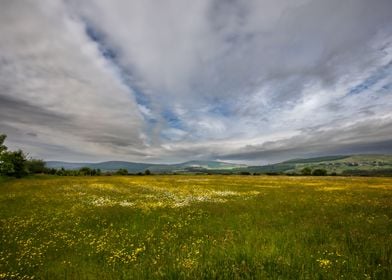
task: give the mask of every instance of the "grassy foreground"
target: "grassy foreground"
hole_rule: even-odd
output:
[[[74,177],[37,177],[18,180],[0,180],[0,279],[226,279],[392,279],[392,178],[295,177],[243,176],[216,176]]]

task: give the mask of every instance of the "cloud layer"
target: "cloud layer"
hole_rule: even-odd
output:
[[[238,0],[194,1],[172,0],[164,1],[48,0],[4,0],[0,6],[0,131],[8,134],[8,145],[13,148],[22,148],[40,158],[80,161],[96,161],[114,159],[137,161],[172,162],[193,159],[218,159],[261,164],[295,157],[342,153],[392,153],[392,131],[392,3],[388,0],[347,0],[246,1]]]

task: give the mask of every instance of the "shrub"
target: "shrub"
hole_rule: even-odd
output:
[[[36,174],[39,173],[44,173],[46,172],[46,168],[45,167],[46,163],[42,160],[38,159],[31,159],[27,161],[26,160],[26,165],[29,172],[30,173]]]
[[[312,175],[315,176],[325,176],[327,175],[327,171],[324,169],[315,169],[314,171],[313,169]]]
[[[11,176],[18,178],[20,178],[28,174],[28,170],[26,164],[26,157],[22,151],[18,149],[18,151],[7,152],[3,152],[1,155],[1,160],[0,173],[4,175]]]
[[[116,175],[128,175],[128,170],[126,169],[120,168],[122,169],[120,169],[116,171]]]
[[[301,175],[308,176],[312,174],[312,171],[310,167],[306,167],[301,170]]]
[[[83,167],[79,169],[80,174],[86,176],[94,175],[93,174],[93,172],[91,168],[87,167]]]

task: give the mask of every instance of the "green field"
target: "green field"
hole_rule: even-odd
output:
[[[167,176],[82,177],[38,177],[0,180],[0,279],[363,279],[392,279],[392,178],[233,176],[214,175],[210,176],[171,175]]]

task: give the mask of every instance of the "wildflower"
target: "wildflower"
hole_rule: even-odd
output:
[[[328,268],[331,266],[332,262],[328,259],[318,259],[317,262],[318,262],[320,267],[323,268],[327,269]]]

